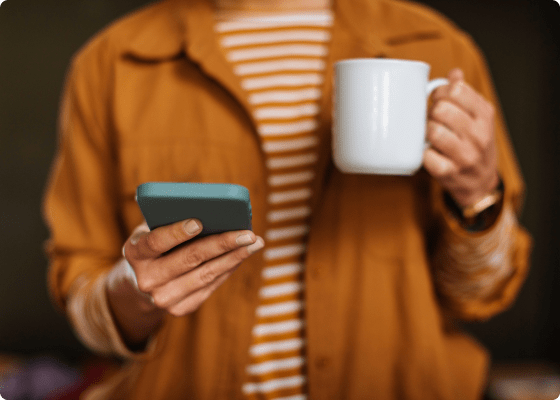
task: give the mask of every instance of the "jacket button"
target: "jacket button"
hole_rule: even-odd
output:
[[[331,361],[330,358],[329,358],[325,356],[317,356],[315,359],[315,365],[317,369],[322,370],[329,366]]]
[[[311,268],[309,270],[310,277],[314,280],[319,280],[320,276],[320,272],[319,268],[315,267]]]

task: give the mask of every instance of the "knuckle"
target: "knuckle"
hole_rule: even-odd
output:
[[[442,177],[440,168],[436,165],[438,164],[430,163],[431,164],[427,165],[427,168],[429,172],[433,177],[437,179],[441,179]]]
[[[432,173],[434,176],[435,177],[439,179],[442,179],[446,177],[445,172],[445,170],[439,165],[438,165],[433,168]]]
[[[433,115],[438,119],[444,119],[448,118],[449,114],[449,106],[446,101],[439,101],[435,106],[433,110]]]
[[[232,248],[236,247],[235,244],[235,237],[237,237],[233,234],[234,235],[221,235],[218,239],[218,245],[220,249],[223,253],[230,251]]]
[[[187,267],[192,268],[194,268],[201,264],[204,261],[201,253],[195,249],[190,249],[185,252],[184,259],[184,263]]]
[[[465,153],[464,153],[462,159],[463,157],[463,163],[465,167],[472,167],[478,164],[479,158],[478,152],[474,151],[469,151]]]
[[[451,165],[450,164],[446,162],[443,162],[439,164],[439,177],[443,179],[449,178],[453,173],[453,169]]]
[[[184,222],[181,222],[174,224],[173,229],[171,229],[171,234],[176,242],[183,242],[190,237],[186,230]]]
[[[185,304],[181,303],[168,309],[169,313],[176,317],[181,317],[188,314],[192,313],[198,310],[201,304],[201,303],[189,301]]]
[[[463,94],[464,93],[463,88],[464,88],[463,83],[460,81],[451,85],[449,92],[449,97],[454,100],[459,100]]]
[[[135,257],[136,251],[135,246],[131,246],[130,240],[128,240],[123,247],[123,256],[129,263],[137,257]]]
[[[428,121],[427,134],[428,139],[431,141],[433,141],[437,140],[437,123],[433,121],[429,120],[431,121]]]
[[[164,309],[166,306],[166,302],[162,295],[161,295],[158,293],[153,293],[152,296],[154,303],[158,308]]]
[[[153,280],[149,278],[142,273],[137,273],[137,279],[138,289],[142,292],[146,293],[150,293],[154,288]]]
[[[208,265],[200,269],[199,279],[203,286],[207,286],[211,284],[215,279],[216,278],[216,274],[214,270]]]
[[[175,243],[183,242],[184,241],[186,237],[186,233],[183,228],[182,225],[174,224],[176,225],[172,228],[170,233]]]
[[[491,103],[487,101],[486,100],[486,104],[485,108],[487,117],[493,119],[496,113],[496,111],[495,106]]]
[[[189,312],[183,312],[183,310],[181,308],[177,307],[173,307],[167,310],[172,315],[176,317],[180,317],[188,313]]]
[[[435,102],[442,98],[445,94],[445,88],[443,87],[437,87],[433,92],[431,96],[432,100]]]
[[[483,135],[480,139],[480,143],[483,149],[488,149],[492,146],[493,142],[493,138],[492,135]]]
[[[239,250],[232,253],[233,261],[234,265],[236,266],[250,256],[249,252],[246,247],[239,249]]]
[[[435,124],[434,129],[433,135],[436,142],[441,142],[443,137],[445,136],[445,129],[442,125],[438,124]]]
[[[146,234],[146,246],[148,249],[149,250],[153,252],[157,252],[158,246],[156,235],[150,234]]]

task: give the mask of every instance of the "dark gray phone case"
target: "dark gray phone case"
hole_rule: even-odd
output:
[[[151,230],[159,227],[190,218],[197,218],[202,222],[203,231],[195,237],[197,238],[227,231],[252,229],[252,213],[248,189],[240,185],[219,183],[183,183],[161,182],[149,182],[137,186],[136,200],[148,225]]]

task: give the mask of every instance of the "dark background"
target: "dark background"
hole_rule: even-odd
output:
[[[78,362],[89,354],[74,337],[65,319],[53,309],[46,290],[46,260],[41,246],[48,235],[41,217],[40,209],[45,183],[56,145],[56,123],[61,87],[71,55],[95,33],[115,19],[149,2],[142,0],[92,0],[50,1],[6,0],[0,8],[0,349],[0,354],[27,356],[42,354],[53,355],[69,362]],[[521,222],[533,235],[535,243],[530,274],[516,302],[511,309],[485,323],[469,324],[465,327],[490,349],[495,361],[540,360],[560,364],[560,280],[559,269],[560,225],[558,208],[560,196],[560,125],[560,81],[557,72],[560,66],[560,6],[552,0],[430,0],[424,2],[446,15],[471,34],[486,55],[502,105],[527,186],[527,196]]]

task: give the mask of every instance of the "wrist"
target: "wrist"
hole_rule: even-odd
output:
[[[128,348],[133,351],[142,351],[145,347],[149,338],[159,327],[162,323],[165,311],[155,306],[147,296],[138,289],[133,271],[124,257],[120,262],[116,264],[106,278],[105,285],[109,307],[121,335]]]
[[[502,206],[504,189],[503,182],[499,176],[497,176],[497,183],[493,185],[494,189],[468,206],[464,207],[458,204],[448,192],[444,192],[444,202],[448,210],[459,222],[461,227],[469,231],[482,231],[487,229],[493,225],[500,213]]]
[[[122,296],[126,294],[127,298],[136,302],[138,311],[148,314],[160,309],[153,303],[153,298],[149,295],[140,291],[138,287],[136,276],[134,271],[126,259],[123,257],[113,268],[107,276],[106,282],[107,292],[118,293]]]

